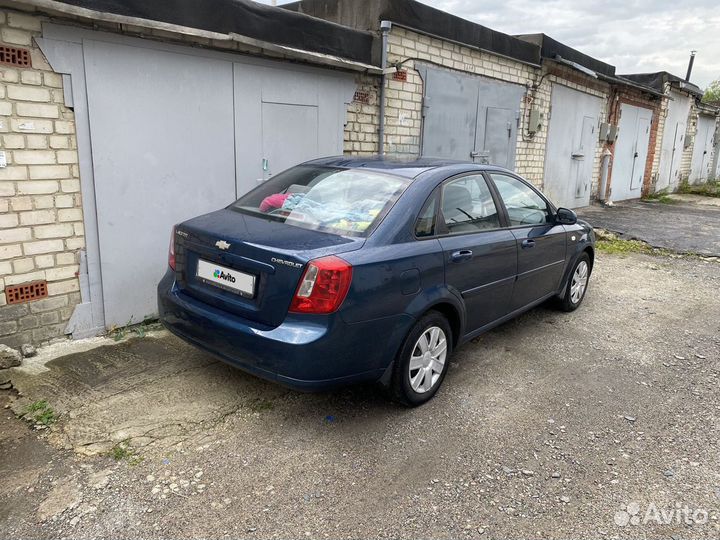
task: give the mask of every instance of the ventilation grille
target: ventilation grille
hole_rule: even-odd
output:
[[[0,63],[20,67],[31,67],[31,59],[29,50],[21,48],[0,45]]]
[[[26,303],[35,300],[47,297],[48,296],[47,287],[47,282],[43,280],[18,285],[8,286],[5,289],[7,304],[15,304]]]
[[[393,79],[397,81],[407,81],[408,72],[405,70],[399,70],[394,73],[393,74]]]
[[[369,104],[370,102],[370,93],[365,91],[361,91],[359,90],[354,93],[354,97],[352,101],[364,104]]]

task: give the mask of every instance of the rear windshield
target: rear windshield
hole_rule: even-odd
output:
[[[305,165],[299,165],[275,176],[242,197],[230,207],[234,210],[254,215],[259,215],[294,226],[352,236],[365,236],[379,223],[409,183],[409,180],[390,175],[359,169],[346,169]]]

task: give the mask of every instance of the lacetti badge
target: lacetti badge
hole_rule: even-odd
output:
[[[225,273],[225,272],[218,269],[216,269],[213,274],[214,278],[220,279],[234,283],[236,282],[236,278],[229,273]]]

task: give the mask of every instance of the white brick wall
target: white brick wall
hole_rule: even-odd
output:
[[[664,133],[666,115],[669,104],[669,87],[667,87],[664,92],[665,94],[662,98],[660,109],[655,146],[655,152],[652,165],[650,193],[654,193],[656,184],[658,179],[662,148]]]
[[[688,116],[685,137],[683,140],[683,150],[679,172],[680,183],[687,182],[690,176],[692,161],[692,156],[694,149],[695,137],[697,133],[698,115],[699,117],[698,109],[695,100],[692,98],[691,103],[690,111]],[[689,137],[693,137],[692,144],[685,148],[685,141],[687,141]]]
[[[344,153],[351,155],[365,155],[376,154],[378,150],[379,101],[379,77],[358,74],[356,77],[357,93],[368,99],[355,100],[347,107],[344,135]]]
[[[73,112],[63,105],[62,77],[52,71],[33,39],[42,30],[40,17],[3,8],[0,12],[0,44],[30,48],[33,67],[24,69],[0,64],[0,147],[5,151],[8,166],[0,170],[0,299],[0,342],[16,346],[26,342],[38,343],[61,335],[74,305],[79,302],[78,250],[84,248],[84,239]],[[47,279],[50,298],[26,304],[7,305],[5,286]]]

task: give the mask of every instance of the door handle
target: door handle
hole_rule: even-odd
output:
[[[526,239],[521,243],[521,247],[524,249],[528,249],[534,247],[535,245],[535,240],[530,239]]]
[[[472,259],[473,253],[471,250],[462,250],[451,253],[451,262],[460,262]]]

